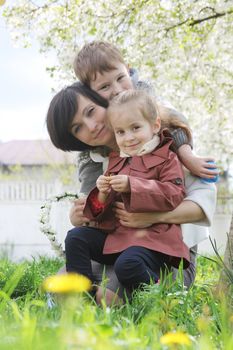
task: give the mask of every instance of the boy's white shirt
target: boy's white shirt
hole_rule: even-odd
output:
[[[209,183],[207,184],[202,182],[198,177],[194,176],[186,169],[184,169],[185,178],[185,182],[186,196],[183,200],[188,200],[193,202],[197,204],[201,207],[205,214],[205,219],[196,223],[181,224],[182,233],[184,242],[189,248],[193,247],[209,237],[209,233],[208,226],[211,226],[213,219],[215,209],[215,205],[213,205],[213,199],[216,205],[216,185]],[[91,159],[95,162],[103,162],[103,172],[105,172],[108,166],[109,158],[101,155],[97,153],[91,151],[90,154]],[[152,142],[153,138],[149,143],[145,144],[142,149],[143,154],[149,153],[155,148],[154,144],[157,144],[158,140]],[[201,196],[203,191],[205,191],[205,195]]]

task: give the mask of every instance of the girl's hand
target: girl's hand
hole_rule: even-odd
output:
[[[110,177],[109,178],[109,182],[113,190],[114,190],[117,192],[126,193],[130,192],[130,190],[129,179],[127,175],[115,175]]]
[[[111,191],[111,187],[109,181],[110,177],[109,177],[102,175],[100,176],[99,176],[96,182],[96,185],[99,191],[105,194],[107,194]]]
[[[83,212],[86,200],[86,197],[84,197],[74,200],[73,205],[71,208],[69,218],[70,216],[70,220],[73,226],[81,226],[86,223],[89,223],[90,221],[88,218],[83,215]]]

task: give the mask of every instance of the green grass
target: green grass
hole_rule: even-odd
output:
[[[110,308],[105,305],[101,308],[97,306],[84,295],[70,295],[66,297],[60,297],[55,308],[48,310],[46,302],[46,295],[41,289],[41,284],[45,277],[55,273],[64,262],[58,259],[50,259],[41,257],[38,261],[27,262],[16,264],[4,259],[0,260],[0,350],[7,350],[52,349],[61,350],[66,349],[105,350],[125,349],[129,350],[142,349],[199,349],[203,350],[214,349],[233,350],[233,321],[232,296],[216,297],[214,289],[219,277],[219,268],[215,262],[199,257],[198,262],[198,270],[195,285],[188,291],[183,288],[180,282],[165,281],[159,285],[148,286],[145,290],[135,293],[132,303],[127,303],[123,306]],[[161,335],[174,331],[180,331],[188,335],[191,340],[191,346],[181,345],[172,345],[168,347],[160,343]]]

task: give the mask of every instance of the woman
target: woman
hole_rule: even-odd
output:
[[[97,177],[103,173],[104,163],[106,164],[108,153],[114,143],[114,136],[112,131],[108,127],[106,123],[106,109],[108,102],[96,93],[80,83],[76,83],[59,92],[52,100],[50,104],[47,116],[47,127],[51,140],[56,147],[65,151],[86,151],[81,154],[79,165],[79,174],[81,181],[81,192],[86,195],[95,184]],[[202,183],[199,179],[188,174],[186,177],[186,191],[187,195],[185,199],[175,210],[165,213],[140,213],[136,214],[127,212],[122,203],[116,203],[116,216],[124,226],[141,228],[150,226],[154,223],[172,223],[183,224],[191,222],[196,222],[196,225],[183,225],[182,230],[185,243],[190,247],[191,257],[191,263],[189,268],[184,271],[184,281],[186,286],[190,286],[195,277],[195,261],[196,245],[209,235],[204,228],[197,224],[209,226],[215,209],[215,187],[211,184]],[[107,304],[111,304],[113,300],[120,301],[118,297],[122,298],[122,288],[119,284],[113,272],[108,267],[106,273],[110,277],[110,281],[107,283],[105,295]],[[70,216],[71,222],[74,226],[87,225],[95,226],[95,222],[90,222],[83,214],[85,199],[84,197],[77,200],[71,211]],[[99,287],[96,297],[99,303],[102,296],[102,291]],[[99,269],[98,275],[101,275],[101,267],[97,264],[95,269]],[[120,286],[117,297],[115,293]]]

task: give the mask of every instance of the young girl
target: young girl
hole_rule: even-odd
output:
[[[137,288],[143,283],[149,284],[151,280],[156,283],[159,279],[161,269],[172,266],[178,267],[182,258],[184,268],[189,266],[189,250],[183,241],[180,226],[175,224],[155,224],[147,228],[139,229],[125,227],[116,219],[112,209],[112,204],[116,201],[122,201],[128,211],[133,212],[167,211],[172,210],[181,203],[184,197],[184,183],[182,167],[175,153],[171,150],[172,140],[166,131],[160,132],[160,120],[157,114],[157,109],[152,99],[143,91],[128,90],[115,97],[111,102],[107,111],[110,124],[115,134],[116,142],[120,152],[112,152],[109,156],[109,164],[106,173],[98,178],[97,187],[92,190],[88,196],[84,210],[84,215],[96,222],[99,228],[82,227],[69,231],[65,241],[67,271],[74,271],[87,276],[95,283],[91,265],[91,259],[108,265],[114,264],[114,270],[120,282],[130,290]]]

